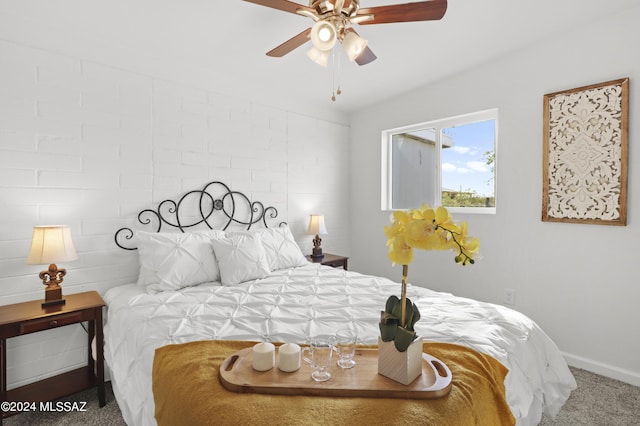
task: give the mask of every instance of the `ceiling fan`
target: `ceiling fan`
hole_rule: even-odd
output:
[[[438,20],[444,16],[447,8],[447,0],[433,0],[373,7],[367,8],[360,8],[360,0],[310,0],[308,6],[285,0],[243,0],[249,2],[311,18],[314,22],[313,26],[307,29],[268,52],[267,56],[282,57],[310,40],[314,43],[312,48],[307,54],[310,59],[323,66],[327,65],[330,51],[338,41],[342,44],[350,60],[355,62],[359,65],[365,65],[375,60],[376,56],[367,45],[367,41],[359,36],[352,24],[366,25],[388,23],[417,21]]]

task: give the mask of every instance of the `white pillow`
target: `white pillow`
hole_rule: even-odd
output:
[[[184,233],[160,233],[138,232],[137,237],[140,270],[138,284],[146,287],[148,293],[155,293],[163,291],[176,290],[186,287],[208,282],[220,280],[220,273],[213,249],[212,240],[224,237],[224,231],[211,230],[198,232]]]
[[[262,278],[266,277],[270,272],[264,248],[262,244],[260,235],[253,233],[235,233],[221,239],[213,240],[214,251],[220,268],[221,280],[223,285],[235,285],[250,280]]]
[[[294,238],[288,226],[282,226],[277,228],[270,228],[251,231],[255,233],[260,234],[263,246],[265,250],[269,267],[271,271],[306,265],[308,262]]]

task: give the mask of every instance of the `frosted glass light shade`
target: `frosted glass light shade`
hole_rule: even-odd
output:
[[[311,60],[324,67],[328,65],[330,51],[322,51],[318,49],[314,47],[308,51],[307,55]]]
[[[30,251],[26,261],[27,264],[54,264],[60,262],[72,261],[78,258],[71,236],[70,228],[64,224],[59,226],[38,226],[34,227]]]
[[[335,27],[331,22],[325,21],[317,21],[313,26],[311,30],[310,37],[313,44],[316,49],[323,51],[328,51],[332,49],[336,42],[337,38],[337,31]]]
[[[345,36],[342,42],[344,49],[348,56],[351,61],[354,61],[358,56],[362,54],[366,47],[367,47],[368,41],[362,38],[353,32],[348,32]]]
[[[328,234],[324,221],[324,215],[310,215],[309,227],[307,233],[310,234],[324,235]]]

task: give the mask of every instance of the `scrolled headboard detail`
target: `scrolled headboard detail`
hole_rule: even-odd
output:
[[[175,228],[182,232],[188,229],[202,224],[211,229],[218,229],[225,230],[234,223],[248,230],[255,224],[260,222],[268,228],[267,219],[275,219],[278,214],[277,208],[270,206],[266,207],[261,201],[252,201],[243,193],[231,190],[224,182],[213,181],[206,184],[202,189],[192,190],[184,194],[177,202],[170,199],[160,202],[155,210],[151,209],[144,209],[138,213],[138,223],[151,228],[153,232],[161,232],[164,226]],[[121,242],[133,240],[134,230],[128,227],[124,227],[115,232],[114,239],[117,246],[126,250],[135,250],[138,248],[124,246]]]

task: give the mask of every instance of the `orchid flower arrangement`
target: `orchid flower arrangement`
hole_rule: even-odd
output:
[[[454,261],[461,265],[474,264],[479,248],[479,239],[467,235],[468,230],[466,222],[459,224],[455,222],[446,208],[441,206],[435,209],[423,204],[421,207],[407,211],[397,211],[393,213],[391,225],[384,228],[389,249],[388,256],[393,264],[403,264],[401,300],[394,296],[389,297],[384,310],[381,314],[380,328],[382,341],[393,341],[399,351],[404,352],[417,337],[414,329],[414,325],[420,317],[419,309],[406,298],[408,266],[413,260],[414,249],[429,250],[453,250],[456,254]]]

